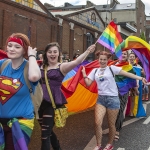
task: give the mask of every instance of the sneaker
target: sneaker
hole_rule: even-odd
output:
[[[102,147],[97,146],[92,150],[103,150]]]
[[[114,147],[110,144],[107,144],[105,148],[102,150],[113,150]]]

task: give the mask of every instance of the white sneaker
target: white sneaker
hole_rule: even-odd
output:
[[[110,144],[107,144],[105,148],[102,150],[113,150],[114,147]]]
[[[100,147],[96,146],[93,150],[102,150],[102,147]]]

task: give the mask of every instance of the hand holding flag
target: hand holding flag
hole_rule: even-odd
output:
[[[111,52],[116,54],[116,55],[120,60],[122,57],[122,52],[120,44],[121,44],[123,40],[122,39],[120,33],[118,32],[117,25],[112,21],[111,21],[102,34],[97,41],[99,43],[110,50]]]

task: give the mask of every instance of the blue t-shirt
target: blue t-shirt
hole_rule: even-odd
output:
[[[1,73],[0,78],[0,118],[14,118],[21,117],[29,119],[31,119],[35,116],[34,115],[33,113],[34,109],[30,95],[28,86],[26,84],[24,77],[24,68],[26,64],[27,60],[24,60],[24,61],[21,66],[17,69],[16,70],[12,68],[12,66],[11,62],[7,65]],[[31,84],[32,89],[34,90],[37,83],[30,82]],[[5,60],[5,59],[1,60],[0,61],[0,67]]]

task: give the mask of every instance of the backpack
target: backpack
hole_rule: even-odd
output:
[[[39,119],[39,116],[38,111],[40,106],[43,99],[43,91],[40,83],[38,81],[38,83],[35,89],[34,93],[33,95],[33,90],[30,84],[30,82],[28,78],[28,72],[29,66],[29,62],[27,62],[24,69],[24,77],[27,87],[28,85],[29,90],[33,105],[34,105],[34,111],[36,119]],[[8,59],[4,61],[0,69],[0,75],[1,73],[9,63],[9,62],[12,60]]]

